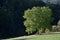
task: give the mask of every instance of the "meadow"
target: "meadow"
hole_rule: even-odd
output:
[[[60,40],[60,34],[47,34],[45,35],[38,35],[32,36],[28,36],[21,38],[21,37],[9,39],[6,40]]]
[[[60,40],[60,34],[54,34],[50,35],[41,35],[37,37],[30,39],[26,39],[29,40]]]

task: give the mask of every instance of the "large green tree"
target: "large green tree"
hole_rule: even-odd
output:
[[[36,31],[37,28],[39,35],[41,31],[45,32],[46,28],[50,30],[51,30],[51,26],[52,28],[51,23],[53,19],[52,16],[52,12],[50,8],[48,7],[44,7],[46,6],[42,7],[34,7],[31,9],[25,10],[24,15],[23,17],[27,20],[24,21],[24,24],[26,28],[26,33],[27,31],[29,35],[29,33],[34,33],[32,32]]]

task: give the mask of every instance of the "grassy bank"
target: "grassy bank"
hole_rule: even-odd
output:
[[[49,34],[45,35],[37,35],[27,36],[15,38],[7,39],[5,40],[60,40],[60,34]]]

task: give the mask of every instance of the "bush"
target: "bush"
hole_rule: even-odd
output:
[[[58,28],[56,27],[58,26],[54,25],[52,27],[52,31],[55,32],[56,32]]]
[[[58,26],[58,31],[60,31],[60,19],[58,22],[57,28]]]
[[[52,31],[56,32],[60,32],[60,19],[58,22],[58,25],[53,25],[52,27]]]

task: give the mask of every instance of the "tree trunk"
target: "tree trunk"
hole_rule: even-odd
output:
[[[46,28],[43,28],[42,33],[45,33]]]

